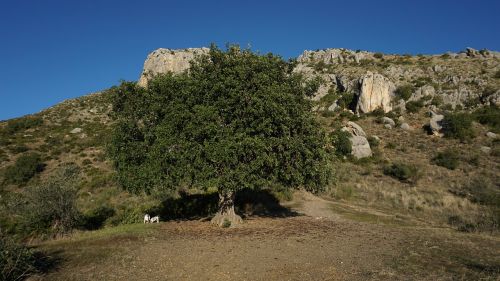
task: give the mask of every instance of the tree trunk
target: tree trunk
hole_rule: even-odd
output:
[[[212,218],[211,223],[217,225],[221,227],[228,227],[237,225],[243,222],[241,217],[235,213],[234,206],[235,194],[232,190],[227,192],[219,192],[219,209],[215,216]]]

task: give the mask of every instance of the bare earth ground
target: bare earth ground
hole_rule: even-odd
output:
[[[44,243],[40,247],[60,258],[56,269],[44,276],[33,276],[31,280],[479,280],[499,280],[500,260],[500,240],[497,235],[474,234],[463,234],[447,228],[437,228],[405,218],[387,215],[373,210],[357,209],[302,192],[289,207],[301,214],[282,218],[247,218],[242,226],[227,229],[214,227],[207,221],[197,221],[165,222],[158,225],[133,225],[74,235],[70,237]]]

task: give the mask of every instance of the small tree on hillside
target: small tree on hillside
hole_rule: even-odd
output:
[[[234,198],[237,191],[245,188],[254,189],[280,185],[285,188],[304,187],[310,190],[320,190],[326,183],[328,174],[326,169],[325,136],[311,112],[311,102],[305,98],[317,89],[304,81],[301,76],[293,73],[291,64],[272,54],[259,55],[232,45],[225,52],[212,45],[209,54],[196,58],[188,72],[177,75],[170,74],[158,76],[149,83],[148,88],[137,87],[135,83],[125,82],[111,89],[113,97],[113,110],[116,124],[110,149],[121,185],[130,191],[137,192],[167,189],[174,190],[182,186],[194,187],[204,190],[217,189],[220,199],[219,210],[212,222],[219,225],[241,223],[241,219],[234,211]]]

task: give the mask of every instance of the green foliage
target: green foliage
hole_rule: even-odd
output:
[[[411,84],[407,84],[405,85],[404,85],[397,87],[395,94],[401,99],[405,100],[406,101],[410,98],[415,89],[414,88]]]
[[[21,145],[17,145],[13,147],[9,148],[12,153],[17,154],[25,152],[29,150],[29,148],[22,144]]]
[[[115,215],[115,210],[112,208],[108,206],[104,205],[98,207],[83,215],[83,227],[86,229],[93,230],[101,228],[104,225],[105,221]]]
[[[315,71],[320,72],[324,70],[324,69],[328,67],[328,65],[323,61],[322,60],[318,61],[315,65],[314,63],[314,67]]]
[[[35,252],[22,244],[16,242],[0,232],[0,280],[9,281],[22,280],[29,276],[32,273],[36,271],[36,259]]]
[[[415,87],[421,87],[425,85],[433,85],[434,87],[434,83],[432,82],[432,78],[428,76],[424,76],[426,77],[419,77],[415,79],[412,81]]]
[[[453,170],[457,168],[459,164],[460,158],[460,156],[457,151],[450,149],[446,149],[445,151],[441,152],[438,153],[432,160],[433,163],[439,166],[441,166],[451,170]]]
[[[380,140],[377,138],[373,136],[369,136],[367,139],[369,143],[370,147],[378,147],[379,143],[380,145]]]
[[[24,227],[27,232],[39,234],[44,233],[49,233],[54,234],[67,232],[79,224],[80,214],[76,206],[77,190],[75,187],[78,180],[79,170],[76,165],[70,164],[60,168],[46,181],[26,190],[26,204],[21,214],[24,218]]]
[[[336,92],[335,88],[331,87],[328,92],[328,93],[319,100],[320,104],[327,106],[331,105],[336,101],[338,100],[339,96],[340,95]]]
[[[377,108],[368,114],[371,116],[378,117],[382,118],[381,117],[385,116],[385,112],[382,108],[378,107],[380,108]]]
[[[464,195],[472,201],[480,204],[492,206],[500,209],[500,191],[497,185],[486,177],[474,177],[468,184],[464,186]]]
[[[385,146],[385,148],[392,149],[394,149],[398,146],[393,142],[388,142]]]
[[[378,52],[374,54],[374,57],[379,59],[383,58],[384,54],[383,56],[383,53]]]
[[[8,160],[9,158],[7,154],[4,150],[0,149],[0,165],[3,162]]]
[[[349,109],[354,110],[355,108],[356,101],[355,96],[355,94],[351,92],[345,92],[343,93],[342,93],[337,103],[338,103],[338,106],[344,109]]]
[[[258,55],[231,45],[226,52],[212,46],[208,55],[201,56],[193,61],[189,72],[176,75],[168,74],[159,76],[149,82],[148,88],[137,87],[135,83],[125,82],[109,91],[113,98],[113,116],[116,121],[109,153],[114,162],[120,184],[129,191],[150,193],[154,190],[176,190],[184,185],[203,190],[216,189],[220,192],[235,191],[245,188],[261,188],[276,182],[288,187],[304,186],[310,190],[318,190],[325,186],[329,174],[326,168],[325,135],[311,112],[312,103],[304,97],[312,95],[319,85],[319,80],[305,82],[302,76],[292,72],[291,64],[274,55]]]
[[[411,183],[415,184],[421,176],[419,170],[417,166],[410,164],[398,163],[394,163],[392,164],[384,167],[383,171],[385,175],[388,175],[397,179],[403,182]]]
[[[416,113],[420,111],[420,110],[424,105],[423,101],[420,99],[421,100],[414,101],[410,101],[405,104],[405,106],[408,112],[412,113]]]
[[[334,148],[335,154],[342,157],[345,156],[350,156],[352,151],[352,144],[350,140],[350,133],[340,130],[336,130],[329,134],[331,143]]]
[[[8,121],[7,124],[4,129],[7,134],[13,134],[22,130],[25,130],[39,126],[43,124],[43,120],[39,117],[30,116],[20,117],[22,118],[13,119]]]
[[[488,125],[493,131],[497,133],[500,132],[500,110],[497,106],[493,105],[492,106],[484,107],[477,109],[473,114],[474,119],[478,121],[480,123],[484,125]]]
[[[449,59],[451,56],[447,53],[443,54],[440,56],[442,59]]]
[[[438,107],[442,105],[443,104],[443,100],[441,96],[439,95],[437,95],[433,97],[430,104],[435,106]]]
[[[223,228],[229,228],[231,225],[231,221],[230,221],[226,219],[225,219],[222,225]]]
[[[461,139],[462,141],[472,139],[475,135],[472,126],[472,116],[467,113],[446,113],[442,122],[443,126],[443,130],[445,137]]]
[[[20,185],[26,184],[31,178],[44,169],[44,165],[39,154],[35,153],[28,153],[20,156],[13,165],[7,167],[4,174],[4,178],[7,183],[10,183]]]

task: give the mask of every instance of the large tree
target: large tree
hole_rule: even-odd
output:
[[[233,45],[224,51],[212,46],[209,53],[194,60],[189,71],[177,75],[169,74],[156,76],[145,89],[130,82],[123,82],[120,86],[112,88],[113,110],[116,123],[110,151],[118,174],[119,181],[124,188],[136,192],[170,189],[178,189],[180,185],[206,190],[217,189],[220,200],[219,210],[211,222],[221,225],[228,221],[233,224],[241,222],[241,218],[234,211],[235,192],[244,188],[255,189],[272,187],[289,188],[302,187],[311,190],[318,190],[325,186],[328,176],[325,148],[325,135],[311,112],[311,103],[306,97],[314,91],[315,87],[293,72],[293,62],[287,62],[274,54],[260,55]]]

